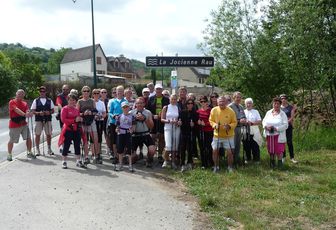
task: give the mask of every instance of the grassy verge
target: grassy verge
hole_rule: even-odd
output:
[[[197,197],[202,211],[206,212],[210,217],[213,223],[215,229],[227,229],[231,228],[250,229],[331,229],[336,228],[336,150],[325,150],[321,149],[316,151],[307,151],[297,153],[297,158],[300,162],[296,165],[287,161],[283,170],[271,170],[269,165],[267,152],[262,152],[262,164],[258,165],[253,164],[243,167],[231,174],[226,173],[223,169],[219,174],[214,174],[209,170],[204,170],[196,169],[183,174],[175,172],[175,176],[184,181],[191,193]],[[334,141],[334,135],[329,141]]]

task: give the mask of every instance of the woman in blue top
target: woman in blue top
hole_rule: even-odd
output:
[[[117,119],[119,115],[122,114],[122,110],[121,103],[123,102],[127,102],[127,101],[124,97],[124,88],[121,84],[120,86],[117,86],[116,91],[117,97],[110,100],[109,101],[108,106],[109,126],[108,126],[110,137],[110,142],[113,149],[113,153],[117,153],[116,144],[116,140],[117,136],[115,131],[116,127],[116,117]]]

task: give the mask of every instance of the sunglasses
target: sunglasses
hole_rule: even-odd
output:
[[[100,93],[99,92],[97,93],[98,92],[92,94],[99,95]]]
[[[101,92],[102,94],[106,94],[108,92],[103,92],[105,91]]]
[[[112,92],[112,94],[116,94],[116,92]]]
[[[83,90],[85,91],[81,91],[84,92],[91,92],[88,90]]]

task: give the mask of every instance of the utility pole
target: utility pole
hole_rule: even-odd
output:
[[[96,66],[96,57],[95,40],[94,23],[94,15],[93,4],[93,0],[91,0],[91,8],[92,26],[92,55],[93,73],[93,80],[94,88],[97,88],[97,83]],[[76,3],[77,0],[71,0],[75,3]]]

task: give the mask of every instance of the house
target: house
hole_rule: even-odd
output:
[[[178,81],[179,80],[181,80],[186,81],[191,83],[189,84],[197,83],[201,84],[205,84],[206,80],[210,75],[210,68],[192,67],[178,67],[177,69],[176,67]]]
[[[93,55],[92,45],[87,47],[79,48],[80,49],[69,50],[64,56],[62,60],[60,65],[61,73],[61,81],[72,81],[79,80],[80,76],[93,76],[93,64],[92,59]],[[95,45],[96,59],[96,74],[107,74],[107,60],[103,50],[100,44]]]
[[[124,77],[129,80],[137,79],[138,77],[137,73],[134,70],[132,66],[131,60],[121,55],[122,56],[116,57],[112,57],[114,56],[107,57],[107,63],[108,61],[107,70],[107,74],[117,76]]]

